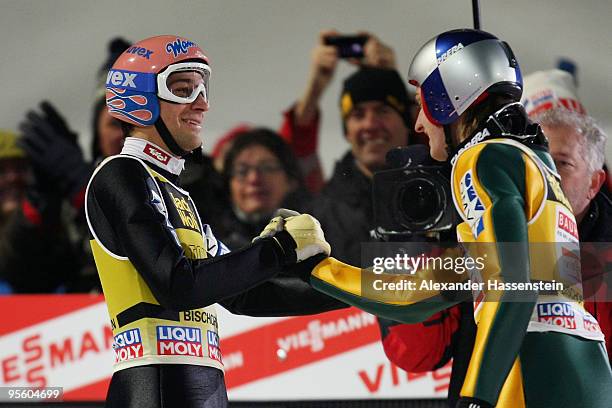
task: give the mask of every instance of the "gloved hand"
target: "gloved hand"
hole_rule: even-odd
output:
[[[457,401],[456,408],[493,408],[495,407],[491,404],[485,401],[476,398],[462,397]]]
[[[275,215],[275,216],[279,216],[283,218],[284,219],[286,219],[290,217],[297,216],[301,215],[302,214],[294,210],[284,208],[280,208],[276,210]]]
[[[308,214],[302,214],[298,216],[293,216],[286,218],[284,228],[292,237],[296,242],[297,246],[296,251],[298,262],[306,259],[318,254],[324,254],[329,257],[331,251],[331,245],[325,240],[324,233],[317,219]]]
[[[267,237],[271,237],[280,231],[284,230],[285,220],[286,219],[293,216],[297,216],[302,215],[298,212],[293,210],[288,209],[280,208],[273,214],[275,215],[258,237],[254,238],[253,242],[259,239]]]
[[[63,196],[71,198],[78,192],[84,188],[94,168],[83,159],[82,151],[77,142],[77,135],[69,129],[63,117],[55,110],[51,104],[45,101],[41,103],[42,115],[33,111],[28,112],[25,119],[20,125],[22,136],[18,143],[28,153],[36,178],[37,186],[41,191],[58,193]]]
[[[278,216],[274,217],[264,229],[258,238],[272,237],[279,232],[284,230],[289,233],[297,245],[296,251],[297,261],[299,262],[318,254],[322,254],[329,256],[331,252],[331,248],[325,239],[324,234],[318,221],[309,214],[288,215],[295,213],[284,210],[277,212]],[[282,217],[289,215],[285,218]]]

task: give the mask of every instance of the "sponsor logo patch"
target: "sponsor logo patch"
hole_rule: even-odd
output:
[[[490,134],[487,128],[485,128],[476,134],[462,147],[458,151],[451,160],[451,165],[454,166],[458,158],[463,152],[472,147],[480,143],[486,139]]]
[[[439,65],[443,63],[447,59],[454,54],[464,48],[464,46],[462,43],[458,43],[449,49],[437,58],[437,64]]]
[[[141,56],[147,59],[150,59],[151,54],[155,53],[154,52],[143,47],[140,47],[134,46],[127,49],[126,52],[127,53],[136,55]]]
[[[190,48],[196,46],[194,42],[181,40],[182,39],[178,38],[174,41],[166,44],[166,52],[173,55],[175,59],[179,54],[187,54]]]
[[[201,330],[198,328],[174,326],[157,326],[157,350],[159,355],[178,355],[199,357],[203,357]]]
[[[592,316],[588,315],[584,315],[583,318],[583,322],[585,330],[590,332],[594,332],[596,333],[601,331],[600,327],[597,321]]]
[[[170,156],[156,148],[152,145],[147,143],[144,149],[144,153],[158,161],[164,164],[168,164],[170,160]]]
[[[110,70],[107,75],[106,85],[110,87],[114,86],[128,88],[137,88],[135,81],[137,78],[137,73],[122,71]]]
[[[485,211],[485,208],[476,191],[473,181],[472,171],[468,170],[461,179],[460,186],[460,192],[463,205],[463,210],[465,218],[471,229],[475,238],[477,238],[484,229],[484,224],[483,215]]]
[[[537,305],[538,321],[544,323],[553,325],[569,329],[576,329],[576,322],[574,310],[570,304],[564,303],[543,303]]]
[[[136,328],[122,332],[114,336],[113,347],[115,362],[120,362],[138,358],[143,356],[143,348],[141,335],[139,329]]]
[[[556,235],[559,242],[578,242],[579,237],[578,232],[577,224],[573,215],[558,206],[557,208],[556,221]]]
[[[207,335],[208,355],[210,358],[222,363],[222,356],[221,352],[220,347],[219,337],[217,333],[213,331],[207,331]]]

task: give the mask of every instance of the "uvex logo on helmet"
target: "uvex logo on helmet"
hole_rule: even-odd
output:
[[[180,54],[187,54],[190,48],[196,46],[192,41],[186,41],[178,38],[174,41],[166,44],[166,53],[171,54],[176,58]]]
[[[138,75],[135,73],[125,72],[113,70],[110,70],[107,76],[106,85],[109,86],[113,86],[129,88],[135,88],[137,87],[134,81]]]
[[[132,46],[125,51],[126,53],[138,55],[143,57],[147,59],[150,59],[151,54],[154,52],[143,47],[136,46]]]

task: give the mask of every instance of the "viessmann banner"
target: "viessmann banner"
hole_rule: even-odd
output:
[[[371,399],[390,398],[442,398],[446,396],[450,375],[450,365],[435,372],[409,375],[389,362],[383,352],[375,316],[353,308],[311,316],[283,318],[252,318],[233,315],[218,307],[221,357],[225,366],[229,397],[233,400]],[[31,296],[0,296],[0,310],[5,311],[0,326],[0,387],[63,387],[65,400],[103,400],[109,383],[114,359],[112,334],[103,297],[86,295],[47,295]]]

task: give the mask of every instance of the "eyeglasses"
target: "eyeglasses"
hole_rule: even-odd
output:
[[[264,163],[266,162],[255,165],[238,164],[232,171],[230,175],[234,178],[240,181],[242,181],[246,179],[249,173],[253,170],[259,175],[265,176],[269,176],[283,170],[282,165],[275,163]]]

